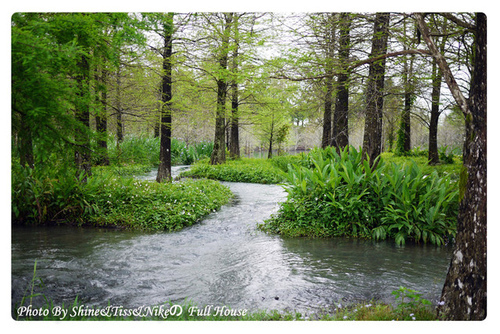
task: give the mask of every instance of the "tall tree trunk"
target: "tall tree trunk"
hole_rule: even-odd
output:
[[[413,81],[412,77],[413,73],[413,63],[414,55],[410,55],[410,60],[406,60],[404,66],[404,70],[403,79],[405,83],[404,104],[403,112],[401,119],[401,130],[400,134],[404,136],[402,142],[403,146],[402,148],[404,152],[409,152],[411,149],[411,113],[413,90]]]
[[[437,141],[438,123],[439,118],[440,114],[440,95],[442,79],[442,71],[438,67],[436,62],[434,59],[432,70],[432,90],[431,97],[432,101],[431,108],[431,115],[429,127],[429,150],[428,159],[430,164],[435,164],[439,163],[438,145]]]
[[[237,77],[238,69],[239,33],[238,23],[238,19],[236,15],[234,19],[235,42],[233,56],[233,62],[232,66],[233,74],[233,79],[231,85],[231,109],[232,113],[231,118],[230,137],[230,141],[229,150],[231,158],[236,159],[240,157],[239,132],[239,104],[238,81]]]
[[[349,145],[348,113],[349,97],[349,79],[350,75],[347,69],[349,61],[350,39],[350,31],[351,19],[349,13],[340,13],[339,59],[342,72],[338,75],[337,84],[337,90],[334,114],[332,145],[340,149],[342,149]]]
[[[273,139],[274,133],[274,114],[273,112],[271,124],[271,128],[269,140],[268,158],[269,159],[271,159],[273,155],[273,143],[274,137]]]
[[[324,104],[323,129],[321,147],[324,148],[332,144],[332,139],[333,129],[332,125],[333,87],[334,78],[333,75],[333,67],[335,48],[336,21],[337,15],[336,13],[330,13],[327,18],[325,38],[326,57],[325,70],[326,74],[328,75],[325,80],[325,93]]]
[[[122,143],[124,135],[123,134],[123,128],[122,111],[123,113],[121,102],[121,69],[119,65],[117,70],[116,77],[116,124],[117,140],[117,144],[119,151],[120,149],[120,144]]]
[[[172,116],[171,106],[172,94],[172,54],[173,24],[174,13],[168,13],[163,24],[163,32],[164,46],[162,54],[163,60],[163,67],[162,88],[161,99],[162,103],[161,110],[160,141],[160,161],[158,169],[156,181],[159,182],[171,182],[171,138]]]
[[[332,139],[332,111],[333,89],[333,76],[328,76],[326,79],[326,88],[324,108],[323,126],[323,130],[321,147],[324,148],[331,145]]]
[[[380,155],[382,143],[382,119],[383,97],[385,70],[385,57],[380,60],[370,63],[366,95],[366,112],[363,145],[363,153],[365,157],[369,158],[370,164],[373,164],[374,160]],[[390,15],[389,13],[377,13],[375,20],[373,37],[372,42],[372,50],[369,58],[371,58],[387,53],[388,33]]]
[[[214,146],[211,157],[210,162],[211,165],[221,164],[225,162],[226,158],[225,153],[225,118],[227,87],[228,78],[227,77],[228,54],[230,29],[233,18],[233,14],[231,13],[224,14],[225,18],[224,30],[221,37],[221,47],[219,51],[219,75],[217,81],[217,102],[215,131]]]
[[[468,101],[463,95],[445,59],[434,43],[424,19],[424,15],[417,13],[415,17],[423,38],[443,73],[444,78],[455,100],[464,114],[466,122],[466,136],[463,157],[464,162],[460,177],[460,202],[455,247],[446,279],[444,285],[438,310],[439,317],[449,320],[483,320],[486,316],[487,275],[486,258],[487,242],[486,238],[487,230],[487,132],[487,108],[486,104],[487,90],[487,49],[486,16],[482,13],[477,13],[476,18],[473,69],[471,87]]]
[[[88,58],[86,56],[82,56],[78,65],[80,72],[77,77],[78,93],[76,104],[76,118],[79,124],[76,130],[76,141],[77,145],[75,149],[75,164],[79,172],[83,172],[82,182],[86,182],[88,176],[91,176],[91,162],[90,139],[90,112],[88,99],[90,93],[89,89],[90,67]]]
[[[96,123],[96,131],[98,135],[97,143],[99,148],[99,156],[97,164],[104,166],[109,165],[109,160],[107,146],[107,89],[106,85],[107,77],[107,70],[103,68],[101,72],[101,76],[98,80],[102,83],[103,88],[102,92],[97,92],[98,99],[102,107],[102,109],[96,113],[95,119]],[[99,94],[101,95],[99,99]]]

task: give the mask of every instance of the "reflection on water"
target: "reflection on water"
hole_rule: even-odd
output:
[[[210,215],[200,223],[175,233],[153,233],[69,227],[13,228],[12,243],[12,303],[19,303],[26,287],[32,278],[35,259],[37,263],[37,276],[43,279],[43,293],[58,305],[72,303],[76,296],[86,305],[118,305],[129,307],[158,304],[166,301],[181,302],[187,299],[199,304],[227,305],[250,310],[269,309],[312,309],[338,302],[377,299],[393,303],[392,291],[402,286],[424,292],[424,297],[434,302],[439,298],[452,251],[449,247],[419,246],[396,247],[392,242],[379,242],[344,239],[331,239],[283,238],[256,231],[255,226],[277,210],[277,203],[284,200],[286,195],[280,186],[234,183],[226,183],[237,196],[233,203]]]

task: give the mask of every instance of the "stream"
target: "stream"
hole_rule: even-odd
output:
[[[12,227],[12,306],[19,304],[33,276],[34,265],[37,260],[36,276],[42,278],[43,286],[37,289],[57,305],[71,305],[76,297],[86,305],[105,307],[109,303],[129,308],[159,304],[168,301],[179,303],[187,300],[198,305],[226,305],[236,309],[247,309],[251,312],[266,309],[312,311],[340,303],[376,300],[391,303],[395,301],[391,293],[401,286],[422,292],[424,297],[435,304],[439,298],[447,272],[452,250],[450,246],[415,245],[397,246],[391,241],[383,242],[338,238],[328,239],[286,238],[261,232],[256,229],[256,224],[266,219],[278,209],[278,203],[287,199],[282,186],[223,182],[235,195],[235,199],[219,211],[209,215],[199,223],[176,233],[128,231],[93,228],[59,227]],[[154,179],[157,173],[153,171],[146,179]],[[187,166],[175,167],[176,173]]]

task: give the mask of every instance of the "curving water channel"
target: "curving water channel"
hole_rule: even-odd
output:
[[[333,304],[375,299],[387,302],[395,302],[391,292],[401,286],[424,292],[424,297],[434,302],[439,298],[452,251],[450,247],[418,246],[397,247],[391,242],[378,242],[337,238],[324,240],[301,238],[290,239],[264,234],[254,227],[277,210],[277,204],[286,197],[281,186],[237,183],[224,183],[236,194],[235,200],[217,212],[210,215],[200,223],[176,233],[150,233],[89,228],[60,227],[26,228],[15,227],[12,231],[12,305],[19,303],[26,287],[32,279],[35,260],[37,261],[37,276],[43,280],[43,293],[57,305],[71,305],[77,295],[80,301],[88,305],[106,306],[108,302],[128,308],[159,304],[166,301],[181,302],[187,299],[199,305],[225,305],[251,311],[266,309],[291,310],[312,310]]]

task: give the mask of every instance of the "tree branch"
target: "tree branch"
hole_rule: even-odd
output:
[[[465,115],[470,114],[468,103],[466,99],[463,95],[459,88],[459,86],[448,65],[444,57],[438,49],[430,35],[430,31],[425,22],[423,13],[415,13],[414,16],[417,22],[418,26],[423,38],[427,45],[429,49],[431,54],[435,59],[438,65],[442,71],[446,82],[455,100],[460,107],[462,111]]]
[[[430,56],[432,54],[428,50],[420,49],[408,49],[410,50],[405,50],[388,53],[374,57],[354,62],[350,65],[343,71],[334,71],[330,73],[322,75],[306,77],[297,77],[295,78],[284,75],[278,76],[272,76],[269,78],[278,79],[284,79],[292,81],[304,81],[309,80],[322,79],[330,77],[339,75],[343,73],[352,71],[357,68],[363,65],[369,64],[383,59],[404,55],[415,54],[426,55]]]

